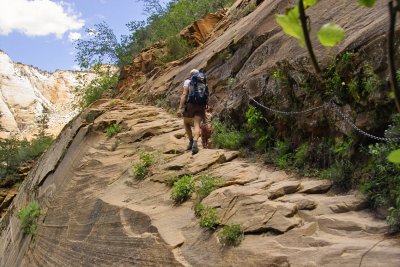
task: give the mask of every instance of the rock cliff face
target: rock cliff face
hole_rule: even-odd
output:
[[[275,15],[284,13],[287,8],[293,6],[293,1],[275,0],[256,1],[256,9],[248,14],[247,7],[254,1],[238,0],[220,21],[214,27],[204,44],[180,62],[149,70],[146,75],[146,83],[138,85],[133,82],[128,82],[125,77],[132,77],[137,72],[131,68],[122,73],[119,87],[123,97],[133,97],[138,94],[147,95],[151,98],[162,98],[167,100],[172,107],[177,108],[182,88],[182,84],[189,71],[194,68],[202,69],[207,74],[211,95],[210,103],[214,108],[216,114],[241,120],[249,101],[242,89],[268,106],[282,110],[306,109],[321,104],[324,98],[321,88],[315,88],[308,94],[302,82],[313,73],[307,51],[292,38],[284,34],[275,20]],[[342,0],[328,0],[319,2],[317,6],[306,10],[311,20],[311,34],[317,57],[324,68],[334,61],[334,56],[345,51],[354,51],[357,57],[362,57],[384,81],[387,76],[387,59],[385,35],[388,23],[387,7],[384,1],[378,1],[374,8],[362,8],[356,1]],[[345,108],[348,114],[359,114],[352,117],[365,129],[379,135],[383,134],[382,126],[388,124],[388,116],[380,118],[382,125],[374,125],[373,115],[365,113],[372,107],[378,118],[380,109],[394,108],[394,102],[382,101],[378,109],[375,100],[367,101],[357,108],[355,101]],[[328,49],[321,46],[316,39],[316,30],[327,21],[332,21],[342,26],[346,32],[346,40],[334,48]],[[300,117],[299,123],[289,123],[294,129],[318,136],[322,129],[326,130],[327,118],[334,113],[330,112],[324,117],[320,113],[312,114],[307,117]],[[273,75],[274,71],[283,69],[293,84],[292,88],[286,89]],[[351,130],[338,124],[332,131],[348,134]],[[276,129],[282,128],[279,121],[271,117]],[[388,95],[389,88],[382,88],[380,94]],[[290,98],[295,95],[295,102]],[[308,125],[301,121],[309,121]]]
[[[61,130],[63,126],[77,114],[72,105],[74,98],[73,90],[79,83],[78,77],[84,81],[92,78],[94,74],[69,71],[57,71],[51,74],[40,70],[31,66],[12,62],[8,55],[0,51],[0,110],[1,114],[0,123],[0,138],[5,138],[12,134],[16,134],[20,137],[32,137],[36,130],[36,119],[42,115],[44,108],[49,109],[49,134],[57,135]]]
[[[293,2],[272,0],[256,1],[257,8],[245,17],[246,5],[251,1],[241,0],[236,2],[214,29],[201,47],[181,61],[162,66],[152,61],[163,48],[162,44],[144,51],[121,75],[120,87],[122,99],[99,100],[67,125],[24,182],[8,211],[0,222],[0,266],[270,266],[400,266],[400,236],[387,236],[388,226],[384,220],[375,218],[367,208],[365,198],[356,191],[336,196],[331,190],[331,182],[311,179],[303,179],[257,162],[238,157],[240,152],[203,148],[195,157],[185,150],[187,142],[182,129],[182,121],[158,108],[135,103],[128,99],[143,94],[153,97],[164,97],[174,106],[179,98],[182,82],[192,68],[202,68],[207,72],[212,90],[212,101],[216,111],[233,115],[241,112],[248,101],[240,90],[243,86],[254,96],[263,96],[265,100],[281,93],[271,76],[279,61],[309,68],[305,51],[283,34],[274,21],[274,14],[283,12]],[[308,11],[314,23],[319,24],[326,20],[334,20],[346,28],[347,38],[343,44],[327,53],[320,47],[316,48],[322,62],[328,62],[331,55],[352,47],[361,51],[383,51],[370,58],[385,73],[385,56],[382,38],[387,23],[385,6],[380,1],[375,9],[361,9],[354,0],[324,0],[317,7]],[[200,175],[207,174],[219,178],[223,184],[202,200],[203,204],[215,208],[220,225],[241,224],[245,233],[245,240],[237,247],[222,246],[216,233],[202,229],[193,211],[195,196],[178,206],[170,198],[171,188],[167,185],[169,177],[192,174],[198,184]],[[23,236],[15,213],[33,200],[38,200],[42,209],[36,237]],[[133,177],[132,166],[144,151],[154,154],[157,160],[148,176],[140,181]],[[122,124],[122,131],[112,137],[106,137],[105,128],[114,123]]]

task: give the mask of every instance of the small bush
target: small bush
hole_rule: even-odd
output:
[[[202,212],[205,208],[205,206],[200,202],[198,202],[194,205],[193,210],[194,208],[194,213],[196,217],[200,217]]]
[[[35,235],[37,227],[36,222],[37,219],[40,215],[40,207],[38,203],[36,202],[31,202],[27,207],[22,209],[18,212],[17,217],[20,221],[20,227],[24,234]]]
[[[173,185],[181,178],[178,176],[169,176],[171,177],[167,178],[165,182],[169,187],[173,187]]]
[[[200,201],[209,195],[209,194],[220,186],[221,186],[222,182],[222,181],[214,177],[207,175],[202,175],[199,180],[200,180],[198,185],[196,188],[196,194]]]
[[[149,167],[154,163],[155,159],[153,155],[149,153],[143,152],[141,152],[140,155],[140,161],[143,162],[144,166]]]
[[[224,226],[222,230],[219,234],[219,238],[220,242],[224,245],[233,246],[238,246],[244,238],[244,232],[239,224],[233,224],[235,225],[230,225]]]
[[[191,197],[195,189],[195,185],[192,176],[188,175],[186,175],[182,177],[176,182],[175,182],[171,192],[171,199],[176,203],[181,203],[185,201]]]
[[[201,209],[200,214],[200,226],[206,228],[210,230],[214,230],[218,227],[219,223],[218,220],[217,213],[216,209],[211,207],[205,206],[204,205]]]
[[[242,145],[245,138],[245,134],[232,128],[221,122],[217,121],[213,122],[212,143],[218,148],[224,148],[228,149],[235,150],[239,149]]]
[[[106,135],[109,137],[111,137],[120,132],[121,132],[122,128],[120,124],[116,123],[115,123],[111,125],[106,129]]]
[[[133,172],[135,176],[136,179],[140,180],[146,177],[149,172],[149,168],[145,166],[142,162],[138,162],[133,165]]]
[[[133,165],[132,170],[134,174],[136,179],[140,180],[144,178],[149,174],[150,170],[150,168],[153,164],[155,160],[154,156],[149,153],[143,152],[141,152],[140,155],[140,160]]]

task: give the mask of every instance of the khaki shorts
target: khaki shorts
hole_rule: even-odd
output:
[[[189,118],[193,118],[195,116],[200,116],[202,119],[202,121],[205,117],[205,105],[200,105],[191,103],[187,103],[187,104],[183,113],[183,117]]]

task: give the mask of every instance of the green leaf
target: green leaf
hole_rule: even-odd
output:
[[[400,149],[398,149],[393,151],[388,155],[387,159],[389,159],[387,160],[393,163],[400,163]]]
[[[304,37],[303,33],[299,19],[299,11],[297,7],[294,7],[288,11],[286,15],[276,15],[276,19],[277,23],[281,26],[285,33],[295,38],[296,38],[300,45],[304,47],[305,43],[304,42]]]
[[[303,0],[304,6],[306,8],[314,6],[318,3],[318,0]]]
[[[370,7],[374,6],[375,2],[377,1],[375,0],[358,0],[358,1],[361,6]]]
[[[341,42],[344,38],[345,37],[345,33],[343,29],[339,25],[332,23],[328,23],[324,25],[323,25],[317,34],[318,38],[322,45],[330,47],[332,47],[336,45]]]

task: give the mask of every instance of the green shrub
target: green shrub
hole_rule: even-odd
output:
[[[195,186],[194,181],[191,175],[186,175],[182,177],[176,182],[175,182],[171,192],[171,199],[176,203],[181,203],[185,201],[191,197],[195,189]]]
[[[141,162],[138,162],[133,165],[133,172],[135,176],[136,179],[141,180],[146,177],[149,172],[149,168],[146,166]]]
[[[105,92],[113,92],[113,90],[118,81],[118,74],[113,72],[108,68],[101,65],[97,65],[92,68],[97,76],[97,77],[90,81],[88,85],[84,79],[80,80],[80,85],[75,88],[75,93],[77,100],[76,106],[82,109],[87,107],[94,102],[102,97]]]
[[[171,187],[181,178],[178,176],[171,176],[167,178],[165,182],[169,187]]]
[[[384,143],[380,144],[369,145],[369,153],[371,157],[368,165],[366,171],[368,175],[362,183],[361,190],[366,193],[371,203],[374,207],[387,207],[391,215],[386,219],[393,225],[400,225],[400,165],[392,163],[387,160],[387,155],[392,151],[398,147],[397,145],[388,143]]]
[[[228,225],[223,227],[222,231],[219,234],[219,238],[220,242],[224,245],[233,246],[238,246],[244,238],[244,232],[239,224],[234,224],[232,225]]]
[[[39,136],[31,141],[23,140],[19,140],[14,137],[7,139],[0,139],[0,187],[12,187],[16,183],[22,181],[24,177],[21,176],[18,171],[19,167],[27,165],[32,165],[32,162],[38,158],[49,147],[53,141],[53,138],[49,136]]]
[[[38,203],[36,202],[30,202],[28,206],[22,209],[18,212],[17,217],[20,221],[20,228],[23,232],[24,234],[33,235],[33,237],[36,233],[37,226],[36,221],[37,219],[40,215],[40,207]]]
[[[294,163],[295,167],[299,168],[304,167],[304,163],[305,164],[307,159],[307,155],[309,147],[307,143],[305,143],[301,145],[295,150],[294,157]]]
[[[139,158],[140,158],[139,161],[134,164],[132,168],[133,174],[134,174],[136,179],[140,180],[144,178],[148,175],[150,171],[150,167],[152,166],[155,161],[155,159],[153,155],[149,153],[143,152],[141,152]]]
[[[245,114],[246,122],[246,130],[255,140],[255,144],[254,146],[257,151],[262,152],[266,152],[267,149],[273,145],[273,136],[274,130],[268,122],[264,117],[262,113],[254,106],[250,106]]]
[[[199,183],[197,187],[196,188],[196,192],[197,196],[200,201],[206,197],[213,191],[222,185],[222,181],[221,180],[211,176],[207,175],[201,175],[199,179]]]
[[[219,121],[214,121],[213,124],[212,139],[212,143],[218,148],[224,148],[228,149],[235,150],[239,149],[242,145],[245,138],[245,133],[236,130]]]
[[[204,228],[206,228],[210,230],[214,230],[217,228],[219,224],[218,220],[217,213],[216,209],[211,207],[205,206],[204,205],[201,209],[200,214],[200,226]]]
[[[198,202],[194,205],[193,210],[194,208],[194,213],[196,217],[200,217],[202,212],[205,208],[205,206],[200,202]]]
[[[116,123],[115,123],[111,125],[106,129],[106,135],[109,137],[111,137],[120,132],[121,132],[122,128],[120,124]]]

